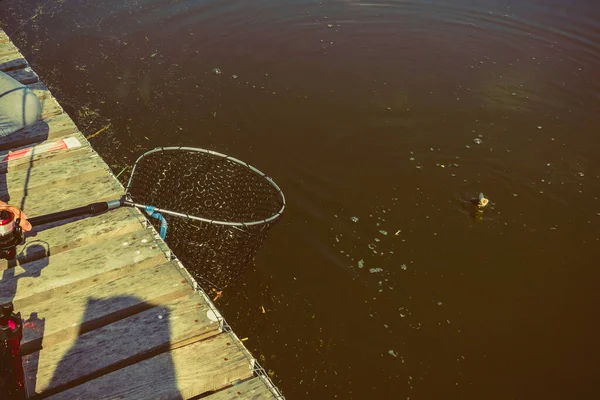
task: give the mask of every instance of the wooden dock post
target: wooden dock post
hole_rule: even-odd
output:
[[[23,357],[28,391],[30,398],[75,399],[134,398],[138,399],[203,397],[211,400],[236,399],[284,399],[280,392],[225,322],[212,302],[179,261],[173,258],[168,248],[139,210],[130,208],[120,208],[101,215],[37,227],[26,235],[26,243],[17,249],[19,254],[16,261],[0,260],[0,303],[12,301],[24,320]],[[70,208],[121,197],[124,190],[105,162],[101,159],[4,32],[0,29],[0,70],[32,89],[42,103],[41,121],[6,137],[0,137],[0,199],[22,207],[29,216],[39,215]],[[43,145],[73,137],[81,145],[61,150],[41,152]],[[14,158],[9,155],[31,147],[27,157]]]

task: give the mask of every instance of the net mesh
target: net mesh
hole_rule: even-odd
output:
[[[285,206],[285,199],[278,186],[261,172],[240,160],[207,150],[186,148],[161,148],[146,153],[139,158],[134,167],[127,189],[127,195],[135,202],[187,215],[180,217],[162,213],[169,224],[166,239],[167,244],[204,288],[211,287],[220,290],[235,283],[252,263],[269,230],[279,218]]]

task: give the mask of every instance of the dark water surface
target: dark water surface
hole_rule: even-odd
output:
[[[161,145],[188,145],[213,149],[245,160],[271,175],[285,192],[290,205],[282,221],[274,228],[253,272],[216,302],[236,332],[266,368],[288,398],[401,399],[540,399],[591,398],[597,397],[600,257],[600,3],[593,0],[412,0],[400,1],[218,0],[40,1],[2,0],[0,22],[86,135],[110,124],[109,128],[91,141],[117,173],[145,150]],[[493,202],[478,219],[461,201],[483,191]]]

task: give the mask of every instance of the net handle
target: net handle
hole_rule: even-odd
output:
[[[286,201],[283,192],[277,184],[269,177],[261,171],[251,165],[236,158],[217,152],[210,150],[198,148],[178,146],[172,147],[159,147],[146,152],[137,158],[133,166],[131,174],[127,184],[125,192],[128,199],[124,204],[140,208],[145,206],[132,201],[129,191],[138,163],[145,157],[154,153],[170,151],[186,151],[203,153],[223,158],[223,159],[232,161],[250,169],[268,181],[277,191],[281,197],[282,201],[282,207],[277,213],[266,219],[247,222],[233,222],[213,220],[208,219],[162,209],[156,208],[157,212],[175,216],[183,217],[211,224],[242,227],[264,224],[272,221],[281,216],[285,209],[286,205]]]

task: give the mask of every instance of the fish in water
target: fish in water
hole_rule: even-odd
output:
[[[488,204],[489,203],[489,199],[487,199],[483,193],[480,193],[478,197],[470,200],[472,201],[469,201],[474,205],[480,209],[481,209],[485,208]]]

